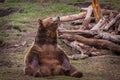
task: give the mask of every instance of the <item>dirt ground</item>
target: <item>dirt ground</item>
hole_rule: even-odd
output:
[[[24,76],[23,74],[24,62],[23,64],[24,56],[25,54],[31,45],[34,40],[35,33],[37,29],[37,27],[36,26],[35,30],[31,30],[26,32],[22,32],[22,35],[20,39],[16,40],[11,40],[9,44],[8,43],[5,47],[1,47],[0,52],[0,80],[38,80],[39,78],[35,78],[27,76]],[[110,55],[105,55],[101,56],[91,57],[81,60],[71,60],[71,63],[76,67],[82,72],[83,72],[84,76],[83,77],[78,79],[79,78],[73,78],[65,76],[57,76],[53,77],[41,78],[39,79],[42,80],[120,80],[120,56]],[[70,49],[68,46],[60,44],[64,50],[68,53],[71,52],[71,53],[75,53],[75,51]],[[63,42],[62,44],[64,44]]]
[[[75,78],[67,76],[53,76],[42,78],[36,78],[28,76],[26,76],[23,74],[24,64],[24,56],[27,51],[30,47],[34,41],[34,38],[38,27],[37,20],[38,19],[30,19],[29,22],[30,22],[28,26],[30,27],[28,28],[22,28],[18,26],[13,26],[8,22],[7,21],[1,25],[0,23],[0,34],[3,34],[5,35],[3,36],[7,36],[9,35],[11,37],[6,41],[0,40],[0,80],[120,80],[120,56],[114,55],[110,53],[111,54],[106,55],[91,57],[85,59],[77,60],[70,60],[72,64],[82,72],[83,72],[83,77],[81,78]],[[80,53],[72,49],[63,43],[59,40],[58,41],[59,44],[67,54]],[[63,24],[66,26],[71,26],[66,24],[68,24],[68,23]],[[28,22],[22,22],[22,21],[20,22],[24,24]],[[10,34],[5,34],[4,33],[5,32]],[[73,28],[71,27],[73,26],[69,27],[67,28]],[[8,41],[10,42],[7,42]]]

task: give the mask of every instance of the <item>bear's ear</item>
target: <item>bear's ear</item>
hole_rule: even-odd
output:
[[[39,25],[42,25],[42,21],[43,20],[39,19],[38,20]]]
[[[43,26],[43,21],[40,19],[38,19],[39,27],[39,29],[45,28]]]

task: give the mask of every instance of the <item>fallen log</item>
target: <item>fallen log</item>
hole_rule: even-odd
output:
[[[76,20],[71,22],[71,25],[82,25],[83,21],[83,19],[79,19],[81,20]]]
[[[118,28],[120,23],[120,20],[118,20],[112,25],[114,26],[110,27],[108,31],[106,31],[113,35],[120,35],[119,32]]]
[[[73,42],[67,41],[69,40],[62,39],[63,42],[72,48],[77,50],[81,52],[81,54],[84,54],[84,51],[80,48],[82,47],[80,47],[74,44],[76,44],[76,41],[71,41]]]
[[[60,30],[59,33],[64,34],[64,33],[69,34],[81,35],[86,37],[87,36],[91,37],[95,36],[95,38],[99,38],[107,40],[114,42],[120,43],[120,35],[113,35],[109,33],[105,32],[98,31],[86,30]]]
[[[120,17],[120,12],[115,18],[111,19],[111,21],[105,26],[103,30],[107,31]]]
[[[114,42],[120,43],[120,35],[113,35],[109,33],[105,32],[103,32],[99,33],[96,37],[96,38],[100,38]]]
[[[62,34],[64,35],[60,35],[58,38],[62,39],[66,39],[72,41],[76,40],[77,41],[85,44],[88,45],[97,47],[104,48],[108,49],[113,51],[120,52],[120,46],[109,41],[105,40],[98,39],[94,39],[86,38],[78,35],[66,34]]]
[[[120,33],[120,25],[119,23],[118,30]]]
[[[87,11],[89,9],[87,8],[79,8],[83,11]]]
[[[95,48],[84,44],[77,41],[73,41],[71,42],[67,40],[62,40],[63,42],[72,48],[77,50],[81,52],[81,56],[82,55],[95,56],[100,55],[100,52]]]
[[[71,15],[65,16],[61,16],[60,19],[61,22],[67,22],[77,20],[85,17],[86,13],[87,12],[80,12],[82,13]]]
[[[106,18],[106,20],[103,26],[100,27],[100,30],[104,30],[105,26],[115,17],[115,14],[111,13],[110,12],[109,16],[104,17]],[[112,29],[111,28],[111,30],[112,30]],[[109,31],[108,30],[108,32],[109,32]]]
[[[82,43],[76,41],[76,44],[74,44],[80,47],[82,47],[80,48],[84,51],[83,54],[90,56],[95,56],[103,54],[99,51],[99,50],[94,47],[92,47],[88,45],[86,45]]]
[[[111,10],[105,9],[101,9],[102,14],[105,15],[109,15],[111,13],[116,14],[120,13],[116,10]]]
[[[75,60],[87,58],[88,56],[89,55],[85,55],[83,50],[81,48],[81,46],[80,48],[77,44],[76,46],[76,41],[71,42],[67,40],[63,39],[61,40],[67,45],[73,49],[74,49],[81,52],[81,54],[77,54],[75,53],[70,56],[67,57],[74,60]]]
[[[120,13],[116,10],[111,10],[105,9],[101,9],[102,16],[103,15],[110,15],[110,13],[116,14]],[[86,11],[89,9],[87,8],[81,8],[81,10]]]
[[[73,56],[74,59],[78,58],[82,59],[80,58],[84,59],[82,58],[87,58],[89,56],[95,56],[102,55],[100,51],[95,48],[84,44],[76,41],[73,41],[71,42],[67,40],[63,40],[63,39],[61,40],[67,45],[76,50],[81,52],[82,53],[78,56],[80,57],[77,57]],[[73,53],[73,55],[74,55],[74,54]]]
[[[85,19],[81,19],[73,21],[70,23],[73,25],[82,25],[82,24],[84,20]],[[93,17],[89,17],[91,18],[90,23],[95,23],[95,18]]]
[[[90,56],[95,56],[103,54],[99,51],[99,50],[94,47],[92,47],[88,45],[86,45],[77,41],[76,40],[74,44],[78,46],[79,48],[80,46],[83,51],[83,54]]]
[[[86,16],[83,22],[81,27],[79,28],[83,30],[89,29],[88,28],[88,26],[91,20],[91,16],[93,11],[92,5],[91,4],[88,8]]]
[[[59,30],[59,33],[62,34],[66,33],[69,34],[67,33],[71,34],[84,35],[93,36],[98,34],[98,32],[97,31],[87,30]]]
[[[103,18],[99,20],[99,22],[90,30],[99,30],[100,28],[100,27],[104,25],[106,21],[105,17],[103,17]]]

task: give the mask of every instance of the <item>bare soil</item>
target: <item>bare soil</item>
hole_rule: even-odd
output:
[[[0,40],[0,80],[120,80],[120,56],[109,54],[111,55],[106,55],[91,57],[85,59],[79,60],[70,60],[72,64],[76,67],[82,72],[83,72],[83,77],[81,78],[76,78],[65,76],[54,76],[43,78],[36,78],[28,76],[26,76],[23,74],[24,62],[24,56],[34,41],[35,36],[38,26],[39,25],[34,24],[33,25],[34,21],[37,21],[37,19],[35,20],[31,20],[30,24],[29,29],[23,29],[18,26],[11,26],[9,23],[5,22],[5,24],[1,25],[0,26],[0,32],[4,31],[8,33],[12,37],[6,41],[2,40]],[[0,17],[2,17],[10,14],[15,12],[19,9],[20,11],[20,8],[9,8],[5,10],[0,9]],[[60,42],[60,40],[58,40],[58,41],[60,45],[67,54],[69,54],[80,53],[76,51],[77,50],[72,49],[64,44],[65,43]],[[69,23],[64,23],[63,26],[66,26],[67,29],[77,28],[77,26],[75,27],[69,25]],[[78,4],[75,5],[79,6]],[[14,38],[14,39],[11,38],[15,37]],[[17,32],[19,33],[16,33]]]

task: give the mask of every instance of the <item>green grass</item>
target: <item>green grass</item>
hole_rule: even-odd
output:
[[[34,4],[28,3],[19,3],[7,2],[5,3],[1,5],[0,4],[0,8],[4,8],[5,9],[11,7],[19,7],[23,9],[23,12],[21,13],[17,13],[11,14],[7,16],[0,18],[1,19],[0,21],[1,25],[0,23],[1,26],[7,23],[8,21],[12,27],[18,27],[22,30],[33,30],[31,26],[36,26],[37,24],[37,19],[40,18],[42,19],[48,17],[53,17],[66,15],[68,14],[79,13],[79,9],[76,7],[67,5],[63,3],[64,4],[57,3],[51,4],[47,6],[43,6],[39,3],[32,3]],[[19,34],[19,32],[15,30],[12,30],[12,31],[10,37],[7,37],[11,39],[11,37],[14,39],[12,36],[15,36],[14,33]],[[10,34],[10,33],[5,32],[7,33],[3,34],[0,34],[0,39],[2,39],[2,35],[3,36],[7,34]],[[33,20],[34,22],[31,21]],[[7,40],[9,40],[8,38]]]
[[[6,3],[2,5],[0,5],[1,8],[16,7],[20,7],[24,9],[23,13],[15,13],[5,17],[3,18],[6,19],[9,21],[11,21],[12,25],[15,26],[22,26],[20,25],[27,23],[25,24],[29,24],[30,20],[38,18],[52,17],[65,15],[75,13],[79,13],[79,9],[75,7],[64,4],[61,4],[57,3],[47,6],[40,6],[40,4],[36,3],[30,4],[32,3]]]
[[[84,60],[80,60],[74,61],[76,60],[71,60],[71,63],[82,72],[83,72],[84,76],[81,78],[77,78],[66,76],[53,76],[42,78],[36,78],[28,76],[25,76],[23,73],[23,66],[24,68],[23,63],[22,66],[17,64],[13,64],[16,66],[7,67],[3,66],[4,67],[0,66],[0,80],[118,80],[120,79],[119,74],[120,76],[119,70],[120,72],[119,68],[120,64],[118,63],[117,64],[114,62],[118,61],[119,62],[119,60],[120,62],[119,57],[110,57],[112,58],[105,56],[107,57],[97,57],[89,58]],[[20,65],[20,61],[22,64],[21,60],[20,59],[24,60],[22,58],[22,57],[19,56],[18,61],[17,61]],[[18,55],[20,54],[21,56],[21,53],[16,54]]]
[[[7,39],[9,36],[9,34],[4,31],[0,31],[0,41],[4,41],[5,42],[4,40],[8,40]]]
[[[116,10],[119,10],[120,12],[120,0],[99,0],[100,3],[103,3],[108,2],[112,4],[111,7]]]
[[[33,26],[37,26],[37,19],[40,18],[42,19],[48,17],[52,17],[61,16],[65,15],[72,14],[80,13],[79,8],[73,6],[67,5],[65,4],[69,2],[85,1],[83,0],[63,0],[59,3],[58,4],[57,0],[50,0],[52,1],[51,3],[47,3],[48,5],[45,3],[41,5],[38,0],[36,0],[29,2],[27,2],[31,0],[27,0],[24,2],[25,0],[7,0],[4,4],[0,4],[0,8],[4,8],[5,9],[11,7],[18,7],[23,8],[23,12],[21,13],[17,13],[11,14],[7,16],[3,17],[0,18],[0,27],[5,24],[9,22],[9,24],[13,27],[11,28],[13,29],[0,31],[0,40],[11,43],[12,40],[12,42],[16,41],[16,45],[17,44],[21,43],[19,41],[23,36],[23,32],[21,32],[13,28],[18,27],[22,30],[26,30],[29,32],[38,30],[33,27]],[[5,54],[0,54],[0,65],[3,64],[0,67],[0,80],[109,80],[111,79],[104,77],[109,75],[108,74],[104,69],[103,71],[103,67],[99,67],[102,65],[106,65],[106,67],[108,67],[112,65],[110,64],[114,64],[113,67],[116,67],[117,71],[119,66],[117,66],[116,62],[119,63],[119,61],[118,59],[112,60],[113,59],[108,60],[103,58],[97,61],[98,60],[92,59],[79,60],[77,61],[71,60],[71,63],[81,71],[83,72],[85,77],[80,78],[76,78],[65,76],[57,76],[44,78],[35,78],[27,76],[24,76],[23,71],[24,64],[23,62],[24,56],[27,51],[29,47],[24,46],[20,47],[16,47],[14,51],[13,48],[7,49],[8,51],[5,52]],[[112,71],[110,71],[112,68],[111,69],[105,68],[110,74],[111,75],[114,77],[118,78],[119,72],[118,72],[114,70],[113,72],[114,74],[112,75]],[[68,46],[64,45],[61,46],[66,49],[65,50],[72,53],[69,54],[75,53],[79,53],[80,52],[75,52],[75,50],[72,50],[72,52],[70,47],[69,49]],[[33,36],[26,41],[29,42],[33,43]],[[116,2],[112,0],[113,4],[115,4],[118,9],[119,9],[119,7]],[[102,75],[102,71],[105,75],[106,76]],[[59,41],[60,44],[64,44],[62,43]],[[36,2],[34,1],[38,1],[39,2]],[[107,62],[108,64],[108,65],[106,64]],[[91,61],[96,61],[94,62]],[[30,3],[32,2],[32,4]],[[97,71],[96,69],[97,67]],[[14,1],[16,2],[13,2]]]
[[[53,3],[62,2],[62,3],[75,2],[86,1],[88,0],[6,0],[6,2],[33,2],[31,3],[35,2],[33,3],[39,2],[44,3],[42,2],[47,3]]]
[[[65,15],[79,13],[79,11],[80,13],[79,8],[73,6],[67,5],[66,4],[66,3],[71,2],[80,2],[84,0],[72,0],[74,1],[67,0],[65,1],[63,0],[58,3],[57,0],[52,0],[51,2],[53,3],[48,3],[48,5],[43,5],[45,4],[44,2],[41,6],[40,0],[36,0],[33,2],[32,3],[32,4],[28,2],[30,1],[34,1],[32,0],[15,0],[17,1],[11,0],[7,0],[5,3],[0,5],[0,8],[18,7],[19,7],[23,8],[23,12],[21,13],[17,13],[11,14],[8,16],[7,16],[0,18],[1,19],[0,22],[0,26],[6,23],[6,22],[10,22],[11,26],[15,27],[14,26],[20,27],[23,30],[29,30],[31,26],[30,24],[32,19],[33,20],[35,21],[34,23],[36,26],[37,22],[37,18],[41,18],[42,19],[48,17],[52,17],[61,16]],[[120,1],[114,0],[104,0],[104,1],[102,0],[103,1],[99,1],[103,3],[105,1],[108,1],[112,3],[114,8],[118,10],[120,10],[119,3],[120,5]],[[25,3],[22,2],[26,1],[25,2]],[[4,37],[4,34],[3,35]]]

